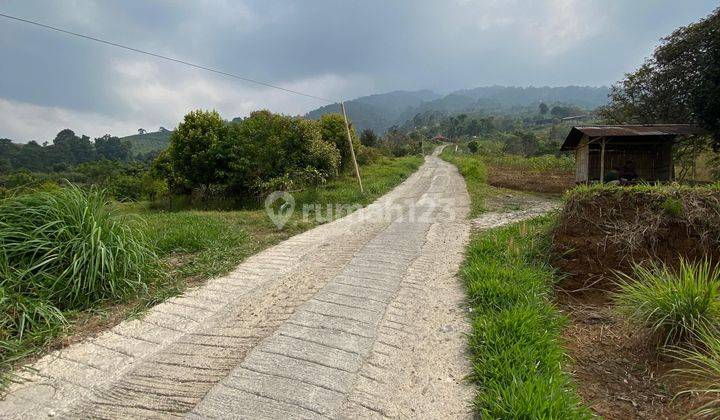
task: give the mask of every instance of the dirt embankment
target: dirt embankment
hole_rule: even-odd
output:
[[[575,186],[574,173],[562,170],[537,170],[506,166],[500,166],[488,165],[487,172],[488,183],[493,186],[518,190],[552,194],[561,194]]]
[[[555,266],[572,276],[564,285],[568,290],[591,286],[604,289],[612,286],[606,280],[613,270],[628,271],[634,262],[641,263],[653,260],[674,266],[681,257],[692,260],[705,257],[717,259],[720,255],[720,188],[653,187],[628,187],[595,187],[581,188],[571,193],[561,214],[559,226],[554,236]]]
[[[572,361],[572,373],[585,403],[597,414],[607,418],[683,418],[697,402],[689,398],[673,398],[680,389],[679,378],[666,374],[676,367],[675,362],[657,352],[657,344],[647,333],[629,325],[614,312],[609,293],[613,288],[614,270],[629,272],[634,262],[660,261],[671,266],[677,264],[680,258],[695,259],[707,257],[720,261],[720,190],[715,188],[647,187],[622,188],[616,187],[589,187],[576,189],[568,197],[553,239],[553,265],[569,275],[558,286],[558,305],[571,321],[563,335]]]

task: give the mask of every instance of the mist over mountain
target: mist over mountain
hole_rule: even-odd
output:
[[[446,95],[441,95],[428,90],[412,91],[398,91],[362,97],[346,102],[347,111],[357,130],[369,128],[380,134],[395,125],[401,126],[416,115],[434,112],[444,113],[449,115],[463,113],[514,113],[520,108],[534,107],[543,102],[549,105],[560,104],[571,105],[585,109],[594,109],[607,103],[608,87],[573,86],[559,87],[519,87],[489,86],[454,91]],[[309,112],[304,116],[314,119],[329,113],[338,112],[338,105],[328,105]]]

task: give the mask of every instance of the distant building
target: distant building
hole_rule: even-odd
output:
[[[573,127],[561,147],[563,151],[574,151],[576,164],[576,182],[605,181],[611,172],[624,175],[631,180],[662,181],[671,181],[674,177],[674,168],[672,146],[679,136],[702,134],[702,130],[691,124],[658,124],[656,125],[601,125]]]
[[[449,140],[441,134],[437,134],[432,140],[438,142],[449,142]]]

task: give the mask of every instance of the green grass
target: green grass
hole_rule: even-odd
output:
[[[154,132],[142,134],[137,134],[124,137],[121,138],[122,141],[128,141],[131,145],[133,154],[144,154],[153,151],[160,151],[168,149],[172,132],[168,131],[166,132]]]
[[[460,275],[466,286],[469,302],[472,307],[472,331],[469,337],[470,357],[474,372],[468,377],[478,388],[474,403],[478,418],[590,418],[590,412],[583,407],[568,375],[563,370],[567,360],[559,337],[565,321],[551,302],[556,275],[548,263],[549,247],[549,232],[554,221],[551,217],[541,217],[529,221],[473,235]],[[493,192],[486,182],[486,173],[482,157],[455,152],[447,147],[440,157],[456,165],[465,178],[471,201],[471,218],[484,212],[484,198]]]
[[[499,154],[497,155],[483,155],[483,161],[490,166],[502,166],[528,170],[541,171],[566,171],[573,172],[575,169],[575,162],[573,157],[569,156],[560,156],[548,155],[527,157],[518,155]]]
[[[681,259],[679,268],[675,271],[664,266],[645,267],[636,265],[632,274],[618,273],[618,281],[619,291],[613,296],[618,312],[638,326],[649,328],[662,339],[663,344],[673,344],[693,340],[698,333],[712,326],[720,324],[720,267],[712,265],[709,261],[691,263]]]
[[[697,418],[720,418],[720,336],[717,325],[697,331],[697,339],[698,345],[687,348],[674,348],[669,353],[681,362],[681,368],[675,369],[674,373],[684,379],[686,390],[682,391],[679,395],[699,396],[702,402],[701,406],[692,413]]]
[[[28,194],[0,201],[0,306],[0,374],[8,372],[26,356],[40,353],[57,339],[77,332],[73,322],[94,313],[102,314],[120,310],[127,316],[133,316],[203,280],[226,274],[249,256],[320,223],[314,219],[303,221],[301,209],[303,204],[315,203],[325,205],[330,203],[367,205],[399,184],[420,166],[424,159],[416,157],[382,158],[361,168],[366,193],[360,193],[353,173],[344,174],[321,187],[295,193],[297,204],[295,213],[281,230],[276,227],[262,208],[232,211],[212,211],[188,210],[172,212],[155,210],[147,203],[109,203],[100,190],[87,194],[75,187],[44,193]],[[0,388],[7,384],[8,376],[0,376]]]
[[[569,377],[562,369],[567,361],[559,337],[565,321],[551,302],[552,287],[556,276],[546,261],[549,243],[548,233],[553,220],[548,217],[541,217],[528,222],[493,230],[477,235],[472,239],[461,275],[467,287],[469,300],[473,308],[472,331],[469,341],[473,371],[469,379],[479,387],[474,403],[480,418],[590,418],[589,411],[582,406]]]
[[[104,192],[96,189],[85,191],[73,186],[60,189],[36,192],[6,198],[0,202],[0,370],[8,371],[10,363],[40,347],[62,331],[72,314],[109,302],[120,302],[144,293],[158,274],[158,259],[142,233],[121,220],[109,209],[107,197]]]
[[[471,207],[469,217],[473,218],[476,217],[485,211],[484,198],[488,193],[488,189],[486,172],[486,168],[482,160],[479,156],[459,153],[454,153],[454,146],[447,146],[443,151],[440,157],[456,166],[461,174],[465,179],[467,191],[471,199]]]

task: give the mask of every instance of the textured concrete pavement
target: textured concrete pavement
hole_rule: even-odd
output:
[[[464,353],[466,325],[462,286],[455,277],[469,235],[468,200],[464,182],[455,167],[431,155],[419,170],[390,193],[355,214],[308,231],[249,258],[229,274],[154,307],[143,319],[129,320],[95,338],[51,354],[36,362],[0,403],[0,416],[7,418],[70,417],[133,418],[189,416],[195,418],[349,418],[364,417],[437,418],[469,417],[473,390],[462,379],[470,370]]]

